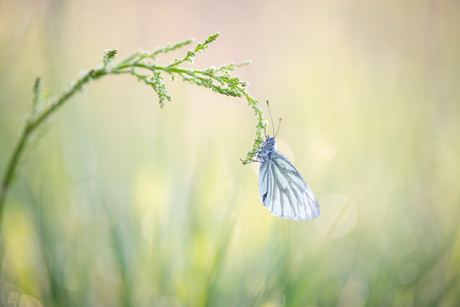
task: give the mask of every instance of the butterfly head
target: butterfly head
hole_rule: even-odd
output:
[[[266,135],[265,138],[266,138],[264,142],[263,142],[261,146],[261,150],[265,150],[274,149],[276,144],[275,137],[271,137],[268,135]]]

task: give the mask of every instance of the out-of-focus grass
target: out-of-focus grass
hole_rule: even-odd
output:
[[[253,64],[240,72],[250,83],[250,92],[260,99],[270,98],[273,115],[284,119],[278,136],[280,149],[292,159],[319,198],[322,214],[317,221],[291,222],[271,216],[258,200],[255,166],[241,167],[240,161],[252,140],[255,120],[245,102],[222,97],[178,82],[168,85],[176,102],[160,111],[153,92],[125,77],[99,81],[57,113],[29,154],[7,202],[2,229],[6,247],[0,278],[1,304],[57,306],[289,306],[361,306],[365,305],[450,306],[459,305],[459,238],[460,112],[458,80],[460,45],[458,6],[455,2],[403,3],[396,1],[365,3],[355,1],[340,3],[293,2],[257,4],[233,5],[190,1],[181,5],[135,2],[135,6],[122,3],[46,2],[11,1],[0,3],[0,168],[2,173],[22,122],[35,73],[42,73],[45,86],[56,92],[81,70],[100,62],[100,50],[115,47],[125,54],[139,47],[151,49],[167,42],[222,31],[221,39],[195,63],[199,66],[217,65],[233,60],[253,59]],[[171,25],[159,30],[159,23]],[[174,15],[174,25],[166,22]]]

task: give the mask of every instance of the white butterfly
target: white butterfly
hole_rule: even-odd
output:
[[[313,192],[293,164],[280,152],[276,149],[275,132],[273,138],[266,134],[266,140],[263,142],[254,162],[260,162],[259,169],[259,196],[262,204],[268,208],[271,214],[277,216],[293,220],[307,220],[319,217],[320,211],[318,202]]]
[[[276,149],[275,142],[275,137],[266,136],[266,140],[262,143],[261,148],[257,155],[257,159],[260,163],[259,168],[259,194],[262,204],[268,208],[271,214],[288,219],[295,220],[307,220],[319,217],[320,213],[319,204],[314,194],[299,172],[291,162],[280,152]]]

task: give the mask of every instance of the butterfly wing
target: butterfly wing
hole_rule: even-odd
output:
[[[317,218],[320,214],[319,204],[314,194],[293,164],[279,151],[275,150],[272,154],[259,165],[259,194],[261,201],[269,210],[273,215],[293,220],[305,220]]]

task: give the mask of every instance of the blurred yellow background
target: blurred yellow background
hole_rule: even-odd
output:
[[[138,1],[0,1],[0,172],[2,176],[30,106],[34,77],[41,74],[46,96],[55,96],[82,71],[102,62],[102,49],[118,48],[120,59],[141,48],[147,50],[193,37],[202,43],[210,33],[221,32],[219,39],[197,58],[193,67],[203,68],[251,59],[253,64],[233,72],[249,83],[248,92],[262,101],[269,98],[274,118],[284,118],[277,138],[279,149],[292,160],[318,197],[322,214],[316,221],[294,222],[271,216],[258,200],[257,165],[242,167],[240,161],[250,149],[255,133],[256,118],[244,99],[226,97],[179,80],[166,83],[175,102],[160,110],[156,92],[129,76],[110,76],[92,83],[54,114],[33,141],[7,200],[2,227],[4,250],[0,279],[0,306],[82,306],[458,306],[460,302],[459,264],[460,172],[460,3],[453,1]],[[187,48],[159,57],[160,65],[185,55]]]

